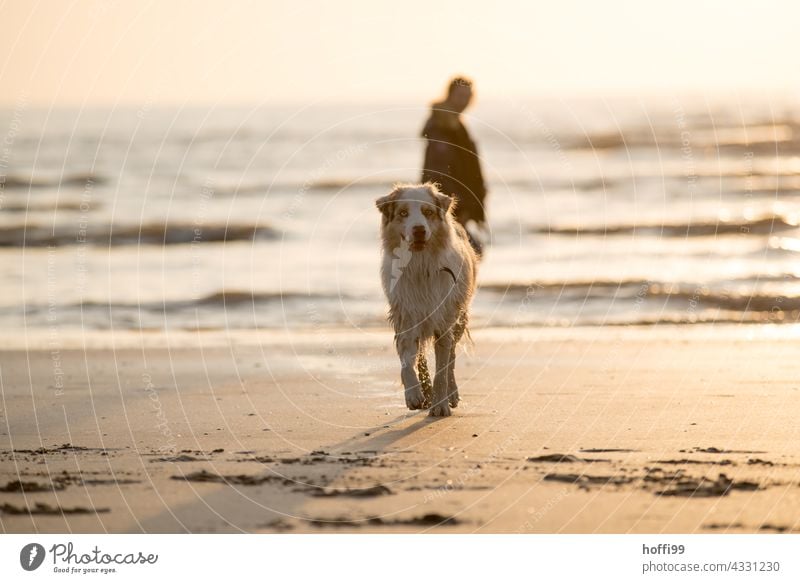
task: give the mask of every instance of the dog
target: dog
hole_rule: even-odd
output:
[[[407,408],[413,410],[429,407],[431,417],[449,416],[460,400],[454,372],[456,346],[468,329],[469,308],[475,291],[477,258],[465,230],[454,218],[454,198],[441,193],[433,183],[396,185],[391,193],[376,200],[376,205],[382,214],[381,227],[382,249],[381,280],[389,305],[389,319],[394,329],[396,347],[401,364],[401,375]],[[431,388],[425,358],[425,349],[433,341],[436,363],[435,377]]]

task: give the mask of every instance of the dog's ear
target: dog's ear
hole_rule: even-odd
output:
[[[375,201],[376,206],[383,216],[385,222],[389,222],[393,220],[394,216],[395,200],[398,194],[398,190],[395,190],[387,195],[380,198]]]
[[[433,197],[437,207],[442,211],[442,216],[446,215],[450,210],[454,208],[455,201],[454,197],[438,192],[438,190],[432,190],[431,193],[432,197]]]

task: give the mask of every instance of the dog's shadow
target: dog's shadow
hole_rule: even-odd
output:
[[[319,483],[311,483],[305,480],[293,481],[282,459],[262,465],[262,470],[252,476],[284,480],[283,488],[290,495],[272,494],[232,483],[223,483],[201,495],[198,489],[194,500],[164,511],[143,521],[137,521],[131,532],[186,532],[195,530],[195,516],[211,513],[218,526],[210,530],[231,530],[245,532],[269,528],[270,521],[289,519],[301,521],[314,519],[303,512],[305,504],[314,498],[314,491],[322,490],[343,479],[354,470],[352,460],[367,461],[389,453],[393,446],[402,440],[446,418],[428,416],[426,409],[421,411],[404,413],[371,428],[362,429],[358,434],[339,442],[319,445],[316,449],[293,459],[292,467],[299,465],[309,468],[321,463],[318,475],[325,478]],[[185,517],[190,524],[183,523],[181,517]],[[238,511],[230,511],[238,506]]]
[[[372,452],[379,454],[385,453],[396,442],[446,418],[427,416],[427,409],[418,412],[402,414],[385,423],[363,431],[359,434],[346,440],[327,446],[333,452],[353,451]],[[418,417],[411,425],[403,426],[405,421]]]

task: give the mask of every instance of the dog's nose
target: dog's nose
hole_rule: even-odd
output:
[[[425,238],[426,230],[424,226],[414,226],[412,229],[412,236],[416,239],[423,239]]]

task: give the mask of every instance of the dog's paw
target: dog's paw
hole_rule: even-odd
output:
[[[460,399],[458,387],[454,379],[451,377],[448,389],[448,400],[449,404],[452,408],[456,408],[460,401]]]
[[[450,406],[446,403],[441,403],[433,406],[429,411],[429,415],[433,417],[443,417],[450,416],[451,414]]]
[[[411,410],[418,410],[424,408],[425,404],[425,399],[421,390],[417,387],[414,389],[405,391],[405,399],[407,408]]]

